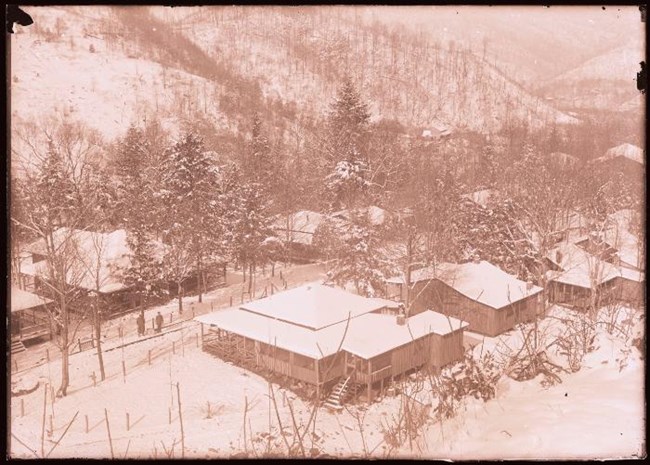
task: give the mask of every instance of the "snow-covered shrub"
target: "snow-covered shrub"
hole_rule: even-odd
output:
[[[561,383],[561,379],[557,373],[565,371],[564,368],[550,359],[547,350],[555,344],[556,340],[547,326],[540,324],[522,324],[518,326],[521,337],[521,345],[514,349],[510,348],[505,355],[505,373],[511,378],[517,381],[527,381],[543,375],[542,384],[548,386]]]
[[[434,393],[438,399],[438,404],[434,411],[439,420],[454,417],[458,407],[464,398],[471,397],[487,402],[496,396],[496,385],[502,375],[502,368],[495,358],[492,352],[485,353],[479,358],[469,351],[462,362],[448,369],[442,371],[440,375],[434,378]]]
[[[593,352],[596,348],[595,344],[596,334],[594,326],[583,319],[568,319],[566,327],[562,335],[556,340],[556,344],[559,348],[559,354],[566,357],[570,371],[575,372],[580,370],[584,358],[588,353]]]

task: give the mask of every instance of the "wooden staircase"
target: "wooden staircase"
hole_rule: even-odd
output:
[[[342,403],[351,391],[356,391],[356,386],[351,381],[351,375],[346,378],[342,378],[332,390],[328,399],[324,402],[324,406],[331,410],[338,411],[343,409]]]
[[[11,349],[11,353],[14,354],[22,352],[24,352],[26,349],[22,341],[20,340],[12,340]]]

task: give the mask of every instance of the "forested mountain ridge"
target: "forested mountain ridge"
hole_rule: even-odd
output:
[[[343,78],[352,77],[369,103],[373,119],[393,119],[408,127],[426,126],[436,119],[461,129],[491,133],[511,124],[525,123],[538,128],[545,124],[575,122],[573,118],[558,111],[526,91],[485,60],[454,44],[444,45],[419,34],[401,34],[379,23],[370,24],[339,9],[255,7],[183,9],[53,7],[46,10],[31,8],[36,23],[12,37],[12,117],[19,121],[53,113],[74,114],[110,138],[123,133],[130,122],[156,117],[172,127],[180,127],[189,119],[205,119],[209,125],[237,134],[243,130],[253,112],[261,112],[268,123],[282,131],[307,121],[312,124],[322,119]],[[110,100],[119,94],[120,103]]]

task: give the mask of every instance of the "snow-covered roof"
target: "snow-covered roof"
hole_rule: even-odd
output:
[[[599,258],[590,254],[580,247],[569,243],[565,243],[549,251],[547,256],[550,260],[561,268],[561,271],[551,271],[546,274],[549,280],[590,289],[594,285],[599,285],[618,277],[640,282],[644,279],[642,273],[622,267],[618,267]]]
[[[541,292],[542,288],[522,281],[486,261],[482,261],[478,263],[471,262],[462,264],[440,263],[435,268],[431,267],[414,270],[411,274],[411,283],[415,282],[436,279],[444,283],[458,292],[471,299],[488,306],[498,309]],[[387,279],[389,283],[402,284],[406,281],[403,276]]]
[[[452,128],[446,124],[440,121],[435,121],[431,122],[430,126],[424,129],[421,134],[421,137],[426,138],[436,138],[450,135],[452,132]]]
[[[352,318],[386,307],[386,302],[378,299],[370,299],[336,288],[315,283],[292,289],[258,300],[243,304],[241,308],[279,320],[314,329],[320,329],[347,320],[348,316]]]
[[[289,215],[288,220],[288,230],[287,227],[287,217],[281,218],[274,223],[274,228],[282,240],[286,239],[287,230],[289,233],[289,242],[292,242],[307,245],[312,245],[314,234],[324,218],[323,214],[314,211],[302,210]]]
[[[52,300],[47,298],[42,297],[14,286],[12,286],[10,295],[11,305],[11,313],[40,306],[52,302]]]
[[[641,258],[639,238],[625,229],[624,229],[613,226],[604,231],[604,240],[615,249],[616,249],[618,258],[627,265],[637,268],[642,268],[643,264]]]
[[[366,314],[352,321],[342,348],[348,352],[363,358],[368,359],[387,352],[415,340],[431,334],[445,335],[466,327],[469,323],[428,310],[406,319],[405,325],[397,325],[395,315],[375,314]]]
[[[350,320],[349,327],[346,320],[318,330],[310,329],[251,312],[241,308],[231,308],[199,316],[194,319],[205,324],[213,325],[233,333],[315,359],[320,359],[336,353],[340,349],[368,359],[396,348],[409,342],[432,333],[444,335],[468,326],[464,322],[429,310],[407,319],[406,325],[398,325],[395,315],[373,314],[365,314]]]
[[[105,293],[119,290],[125,287],[121,277],[122,270],[130,265],[130,249],[127,242],[127,232],[122,229],[107,233],[65,228],[61,228],[54,232],[53,240],[55,247],[69,247],[69,253],[77,255],[68,272],[68,283],[72,285],[90,290],[98,290]],[[43,260],[36,263],[21,263],[21,272],[28,275],[48,278],[49,273],[47,261]],[[46,255],[45,242],[41,239],[27,248],[30,252]],[[99,289],[95,289],[97,279],[99,283]]]
[[[595,160],[597,162],[602,162],[615,159],[621,157],[629,159],[640,164],[644,164],[644,151],[639,147],[635,145],[627,143],[624,143],[620,145],[609,149],[604,155],[600,157]]]
[[[205,324],[214,325],[224,330],[244,336],[248,338],[316,359],[320,359],[336,352],[342,341],[345,329],[345,324],[331,326],[317,331],[307,328],[275,319],[239,308],[232,308],[214,312],[196,317],[195,320]]]
[[[373,205],[368,207],[361,208],[354,210],[347,209],[332,213],[331,217],[349,221],[355,213],[366,216],[371,225],[376,226],[382,225],[391,217],[389,212],[379,207]]]
[[[478,263],[472,262],[460,264],[441,263],[436,270],[436,278],[448,285],[458,292],[475,301],[496,309],[501,308],[541,292],[542,288],[520,280],[486,261],[482,261]]]

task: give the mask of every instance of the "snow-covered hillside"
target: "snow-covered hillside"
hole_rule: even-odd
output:
[[[636,87],[636,77],[640,67],[639,63],[644,59],[643,42],[630,40],[624,45],[597,56],[543,84],[542,92],[545,96],[552,97],[561,107],[580,108],[591,108],[623,111],[638,108],[638,91]],[[628,105],[624,105],[628,102],[634,102]]]
[[[226,126],[227,122],[210,101],[215,90],[215,84],[203,78],[178,69],[170,68],[138,56],[134,48],[122,49],[108,43],[104,33],[111,16],[109,8],[35,8],[26,8],[39,28],[17,26],[18,32],[12,36],[11,61],[11,114],[17,124],[23,121],[38,123],[39,119],[52,115],[81,121],[98,130],[108,139],[122,135],[131,123],[138,124],[148,118],[159,117],[171,131],[177,129],[184,118],[191,113],[194,105],[195,111],[204,112],[218,126]]]
[[[369,27],[356,17],[342,14],[336,9],[317,12],[312,9],[248,9],[246,16],[238,14],[238,10],[219,9],[211,14],[189,16],[182,8],[160,14],[168,18],[177,13],[177,23],[196,44],[214,57],[231,63],[241,75],[253,76],[260,82],[264,95],[296,103],[304,111],[324,114],[344,76],[353,76],[360,84],[364,95],[371,103],[375,118],[391,118],[413,126],[427,125],[435,119],[443,120],[455,126],[483,132],[493,131],[513,121],[525,122],[537,127],[550,122],[575,123],[575,119],[557,111],[545,103],[532,96],[493,66],[466,51],[404,34],[399,41],[385,29]]]
[[[150,50],[158,44],[148,35],[145,25],[138,32],[124,22],[132,15],[114,14],[110,8],[100,8],[88,16],[83,8],[60,7],[52,9],[31,8],[38,28],[20,28],[14,39],[15,108],[24,107],[12,116],[31,118],[32,101],[27,95],[27,87],[47,96],[44,108],[63,113],[74,113],[98,126],[105,135],[114,135],[125,121],[144,118],[147,112],[155,111],[160,118],[180,119],[177,113],[207,112],[218,127],[235,126],[239,116],[223,109],[224,105],[241,109],[238,98],[250,98],[249,93],[259,86],[266,100],[257,104],[284,106],[284,116],[295,117],[295,108],[309,118],[322,116],[344,76],[352,76],[362,88],[364,96],[371,102],[374,118],[395,118],[407,125],[422,126],[436,119],[470,130],[491,131],[511,122],[527,122],[536,127],[548,122],[576,122],[573,118],[559,112],[531,95],[492,65],[463,49],[405,34],[397,43],[392,30],[370,25],[334,10],[270,8],[247,9],[244,16],[240,8],[186,9],[151,9],[150,13],[170,32],[189,38],[210,57],[210,62],[188,66],[189,54],[175,62],[161,59],[162,50]],[[99,85],[99,78],[110,79],[112,85]],[[111,102],[113,94],[121,96],[120,103]],[[198,65],[204,66],[204,73],[197,74]]]

